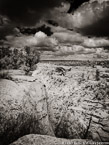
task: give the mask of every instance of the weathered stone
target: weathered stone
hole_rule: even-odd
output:
[[[106,81],[99,80],[96,80],[96,68],[89,67],[83,66],[76,67],[72,67],[71,71],[66,71],[66,72],[65,76],[61,76],[55,72],[57,66],[56,65],[46,64],[39,64],[36,71],[33,74],[34,77],[39,78],[42,80],[46,87],[47,94],[48,98],[48,109],[49,111],[50,121],[52,124],[53,129],[57,137],[68,138],[87,138],[92,139],[96,141],[109,141],[109,133],[108,126],[106,130],[102,130],[101,128],[106,128],[106,126],[101,124],[107,123],[105,124],[109,124],[109,110],[108,112],[109,106],[108,108],[109,96],[108,92],[109,90]],[[69,66],[60,66],[67,70]],[[99,122],[102,121],[102,123]]]
[[[96,69],[89,67],[73,67],[69,70],[69,66],[61,66],[66,70],[65,77],[56,72],[56,65],[45,64],[39,64],[36,71],[33,73],[33,77],[24,76],[24,74],[20,75],[16,73],[12,76],[12,80],[0,80],[0,133],[0,144],[6,145],[25,135],[30,134],[41,134],[54,136],[63,138],[76,139],[91,139],[95,141],[109,141],[109,108],[109,91],[108,86],[106,80],[100,79],[98,82],[93,76],[89,77],[90,74],[96,76]]]
[[[77,139],[70,140],[59,138],[48,136],[44,135],[40,135],[30,134],[31,135],[27,135],[19,139],[15,142],[10,145],[72,145],[76,144],[79,145],[79,144],[83,145],[87,143],[87,145],[91,145],[87,142],[91,142],[90,143],[93,141],[79,139],[75,140]]]
[[[22,82],[15,82],[10,80],[0,79],[0,144],[4,145],[8,144],[12,142],[18,138],[24,135],[32,133],[51,135],[54,136],[49,120],[48,111],[47,112],[46,94],[44,86],[39,82],[38,81],[28,82],[26,77],[26,81],[20,80]]]

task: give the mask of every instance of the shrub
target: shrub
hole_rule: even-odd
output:
[[[26,46],[25,49],[26,54],[25,57],[25,71],[27,75],[30,71],[34,70],[35,66],[39,61],[39,54],[35,49],[31,49],[31,48]]]
[[[3,69],[20,69],[18,68],[25,70],[25,71],[27,75],[30,71],[34,70],[35,67],[34,67],[39,61],[39,52],[36,52],[38,51],[34,48],[31,48],[27,46],[25,48],[21,49],[14,48],[4,47],[0,47],[0,67],[1,71]]]
[[[31,114],[30,115],[24,112],[22,113],[21,113],[17,116],[16,120],[13,116],[9,116],[11,117],[7,120],[7,118],[1,114],[0,113],[0,118],[2,118],[4,122],[3,125],[4,123],[3,127],[3,131],[1,131],[0,136],[0,145],[8,145],[16,140],[21,137],[28,134],[33,134],[31,133],[35,134],[40,133],[40,128],[39,123],[36,117]]]
[[[9,79],[10,81],[11,77],[12,76],[10,76],[8,71],[0,71],[0,79]]]
[[[96,81],[99,81],[100,79],[100,73],[98,69],[96,69]]]

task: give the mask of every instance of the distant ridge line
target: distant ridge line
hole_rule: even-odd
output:
[[[41,60],[40,63],[46,63],[58,65],[74,66],[90,66],[94,67],[96,65],[100,65],[104,67],[108,67],[109,69],[109,60]]]
[[[92,62],[96,61],[101,62],[105,62],[105,61],[109,62],[109,60],[108,59],[104,59],[100,60],[101,59],[95,59],[91,60],[90,58],[90,60],[88,59],[84,60],[86,59],[77,60],[76,59],[72,60],[40,60],[40,62],[45,61],[88,61]]]

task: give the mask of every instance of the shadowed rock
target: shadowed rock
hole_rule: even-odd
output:
[[[44,86],[39,82],[30,77],[20,76],[12,77],[13,81],[10,80],[0,79],[0,144],[2,145],[6,145],[14,141],[20,137],[22,137],[24,135],[32,133],[44,134],[54,136],[51,126],[49,122],[49,118],[47,112],[47,105],[46,100],[47,98]]]

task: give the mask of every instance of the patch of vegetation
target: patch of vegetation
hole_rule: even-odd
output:
[[[12,76],[10,76],[8,71],[0,71],[0,79],[9,79],[10,81],[11,77]]]
[[[39,61],[39,53],[34,49],[29,48],[31,47],[25,47],[25,53],[26,51],[25,60],[25,65],[24,63],[25,67],[24,69],[27,75],[28,73],[29,75],[29,72],[34,70],[36,67],[36,65]]]
[[[65,76],[66,72],[66,70],[62,67],[58,67],[56,68],[56,72],[57,72],[61,75]]]
[[[12,116],[9,116],[11,117],[7,120],[8,119],[4,116],[2,115],[4,114],[0,114],[1,121],[4,121],[3,126],[3,130],[0,131],[0,145],[8,145],[16,140],[21,137],[28,134],[33,134],[33,133],[35,134],[40,133],[40,128],[39,123],[37,119],[34,115],[30,115],[24,112],[24,113],[19,114],[16,119]]]
[[[35,65],[39,62],[39,52],[36,52],[38,51],[34,48],[31,48],[26,46],[26,47],[21,49],[15,48],[5,47],[1,46],[3,47],[0,47],[0,70],[7,69],[5,70],[10,69],[21,69],[25,70],[26,74],[27,74],[31,71],[35,69]]]

